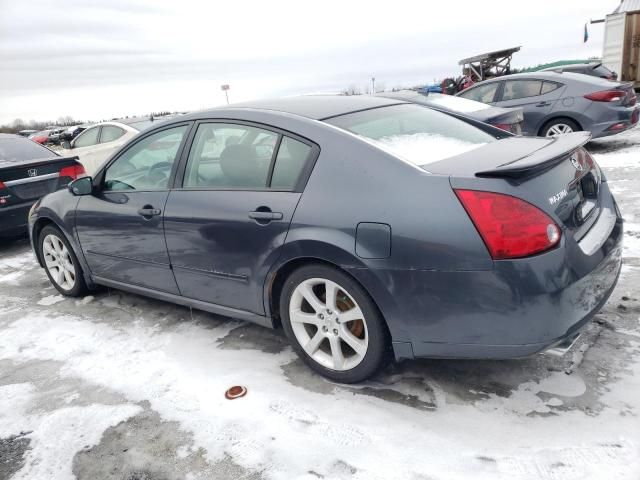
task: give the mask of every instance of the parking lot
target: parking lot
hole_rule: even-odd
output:
[[[588,147],[604,171],[625,218],[624,264],[619,284],[609,301],[568,354],[561,358],[545,355],[510,361],[419,360],[390,366],[372,381],[354,386],[335,385],[314,374],[297,359],[281,332],[105,288],[80,300],[59,296],[35,261],[26,239],[0,245],[0,479],[42,479],[53,478],[157,480],[214,478],[219,479],[460,479],[636,479],[640,477],[640,136],[637,129],[609,139],[594,141]],[[231,402],[223,394],[232,385],[246,385],[247,395]]]

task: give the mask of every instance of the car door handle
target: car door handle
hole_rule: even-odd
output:
[[[549,106],[552,104],[549,102],[541,102],[535,105],[537,107],[544,107]]]
[[[161,210],[152,207],[148,205],[138,210],[138,214],[148,219],[161,214]]]
[[[260,211],[253,211],[249,213],[249,218],[259,221],[282,220],[283,216],[282,212]]]

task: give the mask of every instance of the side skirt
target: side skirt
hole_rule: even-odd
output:
[[[193,299],[165,292],[149,289],[144,287],[116,281],[96,276],[92,276],[93,283],[116,289],[121,290],[164,301],[189,307],[219,315],[251,322],[269,328],[274,329],[273,318],[241,310]]]

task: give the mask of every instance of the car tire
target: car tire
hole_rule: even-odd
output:
[[[555,136],[559,134],[564,134],[574,132],[581,131],[580,126],[574,121],[570,119],[566,118],[558,118],[550,121],[545,124],[540,131],[540,136],[545,137],[551,137]]]
[[[290,274],[283,286],[280,298],[280,312],[283,328],[295,351],[308,366],[330,380],[342,383],[357,383],[369,378],[382,368],[389,358],[389,334],[384,320],[376,305],[360,284],[344,272],[326,265],[312,264],[301,267]],[[328,291],[329,295],[330,302],[326,302]]]
[[[44,265],[45,271],[53,286],[64,296],[79,297],[87,293],[88,289],[85,282],[82,269],[73,249],[63,233],[56,227],[52,225],[47,225],[41,231],[38,238],[38,251]]]

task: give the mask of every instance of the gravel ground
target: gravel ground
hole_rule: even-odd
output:
[[[632,132],[588,145],[607,174],[626,221],[623,273],[615,293],[570,352],[561,358],[542,355],[513,361],[464,361],[418,360],[390,366],[375,379],[359,386],[337,386],[313,374],[297,360],[280,332],[112,290],[100,290],[81,300],[59,297],[31,256],[27,240],[0,244],[0,479],[125,479],[129,480],[305,478],[507,479],[640,479],[640,133]],[[248,386],[248,396],[232,402],[223,399],[224,389],[238,383]]]

